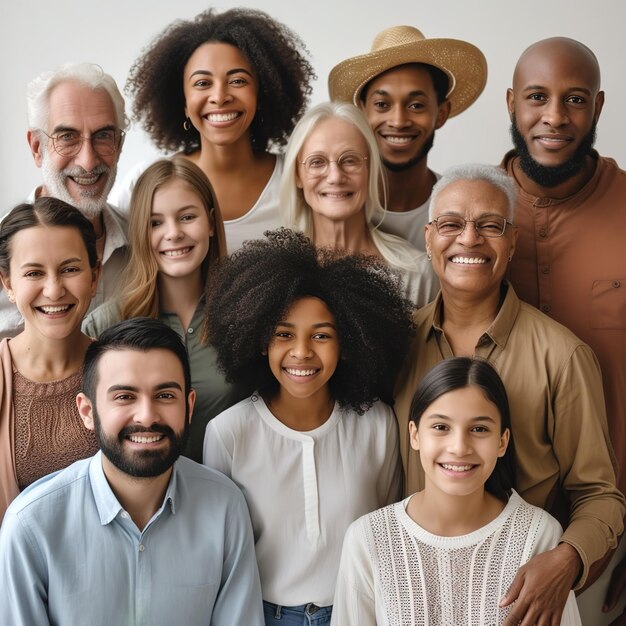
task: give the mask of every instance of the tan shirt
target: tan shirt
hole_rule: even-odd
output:
[[[546,510],[559,519],[566,530],[562,540],[572,545],[580,554],[584,569],[577,586],[583,585],[589,566],[617,544],[617,538],[623,530],[624,498],[615,486],[615,463],[608,436],[601,379],[598,365],[592,350],[564,327],[518,299],[510,285],[496,319],[476,343],[475,355],[489,360],[499,373],[505,385],[510,404],[513,435],[516,449],[518,480],[517,490],[525,500]],[[397,384],[396,409],[400,432],[400,443],[408,494],[423,488],[424,478],[418,455],[410,446],[408,434],[409,409],[413,394],[420,380],[431,367],[444,359],[454,356],[441,326],[441,293],[434,301],[415,313],[417,332]]]
[[[533,305],[571,330],[594,350],[601,367],[606,401],[609,431],[618,462],[618,487],[626,493],[626,171],[620,169],[614,160],[596,156],[597,166],[594,175],[580,191],[565,199],[540,198],[532,196],[519,189],[515,220],[519,230],[516,253],[510,266],[510,279],[521,299]],[[514,153],[508,153],[503,164],[511,175]]]

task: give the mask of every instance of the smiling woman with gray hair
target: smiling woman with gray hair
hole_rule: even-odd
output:
[[[313,240],[316,245],[342,249],[350,253],[368,254],[380,258],[395,271],[403,286],[405,295],[418,306],[423,306],[435,296],[438,285],[424,254],[399,237],[378,231],[373,216],[382,209],[381,188],[384,184],[379,153],[375,138],[364,116],[353,104],[329,102],[318,105],[305,114],[295,128],[287,147],[280,189],[280,201],[284,225],[302,232]]]
[[[518,239],[512,209],[515,197],[512,182],[500,168],[483,165],[465,165],[446,171],[433,190],[430,221],[426,228],[427,252],[442,287],[436,299],[413,316],[418,331],[396,388],[396,412],[400,426],[401,447],[408,494],[423,488],[424,472],[417,452],[410,448],[408,428],[410,402],[419,380],[436,363],[454,356],[476,356],[489,360],[503,380],[510,401],[512,429],[516,440],[518,491],[525,500],[552,513],[566,530],[557,548],[533,558],[522,567],[506,595],[501,599],[502,607],[515,602],[505,624],[557,623],[570,589],[582,587],[587,581],[590,566],[615,546],[623,527],[624,499],[616,487],[614,456],[610,448],[600,370],[592,350],[564,327],[521,300],[504,278]],[[463,458],[473,464],[472,450],[462,451]]]

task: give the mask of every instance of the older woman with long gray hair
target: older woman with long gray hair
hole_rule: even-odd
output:
[[[437,290],[437,282],[424,254],[399,237],[378,231],[373,216],[382,205],[381,187],[384,183],[376,140],[364,116],[353,104],[330,102],[318,105],[305,114],[295,128],[287,146],[283,176],[280,189],[280,200],[284,226],[304,232],[316,245],[344,250],[348,253],[369,254],[395,270],[404,288],[405,295],[418,306],[422,306],[433,298]]]

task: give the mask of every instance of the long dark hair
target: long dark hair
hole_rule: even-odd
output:
[[[486,360],[466,357],[456,357],[442,361],[429,370],[420,383],[413,398],[410,411],[410,419],[417,426],[426,409],[441,396],[451,391],[468,387],[478,387],[489,401],[495,405],[501,415],[501,435],[508,428],[510,432],[509,442],[504,455],[498,458],[493,471],[485,483],[485,489],[500,500],[507,501],[511,491],[516,485],[516,470],[514,444],[512,434],[509,404],[504,384],[496,371]]]

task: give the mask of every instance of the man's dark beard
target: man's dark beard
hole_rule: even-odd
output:
[[[180,434],[175,433],[170,427],[159,424],[154,424],[148,428],[140,426],[130,426],[123,429],[116,438],[110,437],[103,432],[99,415],[94,403],[93,407],[94,429],[98,444],[103,453],[110,462],[121,471],[133,477],[142,478],[156,477],[164,473],[171,467],[181,454],[187,442],[189,431],[188,408],[186,412],[184,431]],[[159,450],[147,450],[129,454],[125,451],[123,443],[126,437],[134,432],[163,434],[169,440],[170,446],[166,452]]]
[[[596,137],[596,125],[595,120],[588,133],[582,140],[570,158],[562,164],[554,166],[545,166],[534,160],[529,151],[527,144],[516,123],[515,117],[513,114],[510,131],[515,148],[519,158],[519,165],[526,176],[542,187],[550,188],[560,185],[580,173],[586,164],[586,159],[591,153]]]
[[[395,172],[403,172],[413,167],[426,157],[428,153],[432,148],[434,144],[434,139],[435,131],[433,130],[430,135],[425,141],[419,152],[413,157],[407,161],[399,163],[391,162],[381,156],[381,161],[388,170]]]

